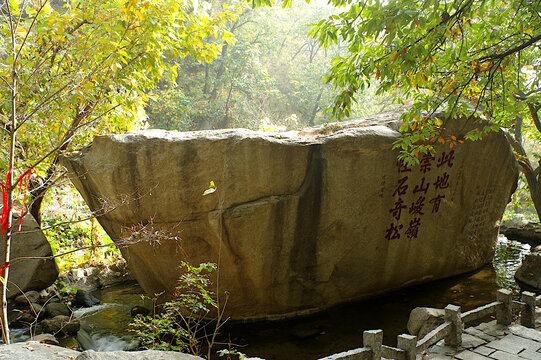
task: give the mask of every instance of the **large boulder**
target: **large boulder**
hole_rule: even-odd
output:
[[[391,148],[400,135],[397,113],[386,113],[369,119],[280,134],[269,134],[240,129],[180,133],[156,130],[120,135],[97,136],[89,147],[64,159],[73,182],[93,211],[105,212],[98,220],[114,241],[130,243],[121,250],[137,280],[149,294],[163,293],[162,298],[171,296],[179,278],[181,261],[217,263],[219,293],[229,292],[226,314],[236,319],[283,317],[320,310],[342,302],[357,300],[407,286],[471,271],[491,261],[501,216],[517,181],[518,170],[512,151],[501,131],[489,133],[480,141],[467,141],[452,148],[448,143],[438,146],[434,157],[421,155],[420,166],[409,168],[397,162],[398,152]],[[442,136],[450,141],[461,140],[469,129],[485,125],[472,120],[449,120]],[[209,190],[211,181],[217,186]]]
[[[541,245],[535,248],[531,253],[527,255],[523,258],[521,266],[517,270],[515,274],[515,278],[520,286],[526,290],[541,293]]]
[[[422,339],[428,333],[436,328],[440,325],[444,323],[444,319],[445,311],[441,309],[425,307],[415,307],[411,312],[408,320],[407,327],[408,332],[412,335],[416,335],[418,339]]]
[[[14,213],[12,232],[13,235],[11,243],[11,247],[8,290],[7,294],[8,298],[12,298],[24,292],[32,290],[42,290],[54,283],[58,276],[58,268],[55,261],[52,257],[53,253],[50,245],[42,231],[32,215],[28,214],[23,217],[21,231],[19,231],[19,217],[18,213]],[[4,253],[5,245],[3,241],[0,241],[0,254]]]
[[[500,233],[506,236],[510,240],[515,240],[520,242],[529,244],[533,247],[541,245],[541,224],[524,220],[510,220],[502,222],[500,229]]]

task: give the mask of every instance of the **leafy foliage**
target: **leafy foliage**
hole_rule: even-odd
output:
[[[307,36],[310,24],[337,10],[332,7],[320,4],[307,4],[296,2],[285,8],[261,8],[253,10],[244,7],[242,14],[228,25],[235,39],[223,46],[216,60],[212,63],[201,63],[189,58],[171,60],[178,62],[181,70],[174,81],[161,83],[160,88],[147,110],[151,127],[179,130],[195,130],[231,127],[244,127],[256,130],[266,121],[288,129],[330,121],[330,114],[324,113],[324,109],[331,105],[335,94],[331,85],[323,82],[322,78],[329,67],[330,59],[344,51],[344,47],[336,46],[325,50],[320,48],[317,41]],[[375,104],[377,96],[369,89],[352,113],[357,116],[378,112],[386,103]]]
[[[43,196],[43,189],[48,189],[58,173],[56,167],[58,160],[55,151],[79,147],[87,143],[95,134],[134,130],[144,125],[145,117],[144,106],[155,84],[165,75],[176,76],[176,65],[167,63],[166,58],[190,56],[198,61],[206,62],[215,58],[222,45],[222,39],[230,37],[225,24],[237,16],[236,10],[218,12],[212,15],[188,1],[165,0],[151,1],[120,0],[92,1],[70,0],[62,6],[52,6],[45,0],[20,3],[5,1],[0,2],[0,12],[6,16],[9,9],[15,29],[10,21],[0,21],[0,96],[0,122],[2,126],[0,154],[7,155],[9,148],[7,139],[10,133],[8,120],[15,111],[17,120],[16,171],[32,166],[37,169],[30,189],[42,188],[32,194],[37,197]],[[16,78],[16,109],[13,108],[11,92]],[[2,156],[0,166],[4,170],[10,166],[5,161],[9,156]]]
[[[210,351],[214,342],[214,337],[222,324],[219,305],[213,291],[209,290],[211,284],[209,276],[217,268],[215,263],[203,263],[198,266],[193,266],[183,261],[181,267],[183,272],[179,280],[174,299],[162,305],[162,310],[159,314],[144,316],[138,315],[130,325],[140,342],[141,348],[163,350],[188,351],[195,355],[200,355],[206,346],[208,360],[210,357]],[[213,322],[203,319],[211,313],[217,314],[217,320]]]
[[[345,8],[340,14],[330,16],[316,24],[311,33],[325,48],[340,43],[348,47],[348,55],[334,58],[327,80],[340,90],[331,112],[337,117],[348,116],[359,93],[376,82],[377,93],[395,93],[398,103],[414,102],[402,115],[404,126],[400,129],[405,135],[394,144],[401,152],[400,157],[410,164],[418,163],[419,154],[433,152],[434,144],[441,143],[453,147],[465,141],[478,140],[488,132],[503,128],[516,154],[517,160],[523,168],[538,213],[541,213],[541,200],[537,164],[531,162],[523,146],[523,132],[540,132],[541,89],[540,85],[541,3],[537,1],[507,0],[454,0],[449,2],[408,0],[381,2],[377,0],[331,0],[333,4]],[[495,125],[484,125],[472,130],[460,139],[443,135],[444,124],[442,120],[449,121],[462,116],[484,118],[494,121]],[[444,117],[433,117],[437,113],[443,113]]]
[[[122,259],[120,252],[113,244],[111,240],[93,216],[81,197],[72,186],[66,185],[59,187],[54,187],[48,193],[44,202],[44,216],[42,228],[51,246],[54,255],[69,253],[68,255],[57,257],[56,260],[61,272],[77,266],[93,266],[101,264],[109,265]]]
[[[541,19],[539,2],[515,0],[507,1],[458,0],[449,2],[411,0],[382,2],[369,0],[358,2],[334,0],[336,6],[349,6],[346,11],[319,22],[311,31],[324,47],[343,41],[348,47],[348,55],[335,58],[326,80],[341,89],[333,108],[335,116],[347,116],[358,92],[370,86],[374,77],[378,80],[378,92],[400,90],[404,98],[414,100],[415,105],[403,116],[408,123],[406,130],[416,130],[406,144],[398,144],[403,150],[427,152],[420,144],[422,140],[452,142],[440,137],[440,123],[422,116],[444,110],[448,118],[478,112],[505,125],[518,113],[526,116],[527,106],[516,102],[515,95],[529,92],[528,101],[538,101],[539,76],[528,71],[538,65]],[[474,140],[490,129],[480,129],[467,135],[466,139]]]

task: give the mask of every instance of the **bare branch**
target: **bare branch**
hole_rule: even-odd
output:
[[[537,88],[525,93],[519,90],[514,96],[515,98],[519,100],[526,101],[528,98],[530,96],[537,93],[541,92],[541,88]]]
[[[19,57],[20,53],[25,45],[29,35],[35,25],[40,14],[43,9],[47,3],[49,1],[44,1],[40,8],[38,10],[28,29],[22,42],[16,55],[14,61],[15,59],[16,62]],[[19,18],[19,22],[20,22],[22,15],[23,11],[21,9],[21,15]],[[25,6],[24,4],[23,7]]]
[[[537,42],[541,40],[541,33],[536,36],[529,39],[531,40],[526,41],[521,44],[502,53],[496,53],[478,58],[477,61],[482,62],[491,61],[499,59],[503,59],[528,47],[531,46]]]
[[[0,75],[0,80],[1,80],[7,85],[10,90],[12,90],[12,86],[11,85],[4,77]]]

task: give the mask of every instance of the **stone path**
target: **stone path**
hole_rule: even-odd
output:
[[[442,340],[424,353],[417,356],[418,360],[454,359],[463,360],[518,360],[522,359],[537,360],[541,360],[541,331],[524,327],[520,325],[513,325],[509,327],[497,325],[495,320],[488,323],[484,323],[475,327],[465,329],[462,338],[462,346],[458,348],[448,347],[444,345]]]

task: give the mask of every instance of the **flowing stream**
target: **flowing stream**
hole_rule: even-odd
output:
[[[229,323],[221,329],[222,341],[230,343],[238,350],[251,356],[257,356],[267,360],[314,359],[361,346],[363,330],[372,329],[384,329],[384,343],[388,345],[396,345],[396,335],[406,332],[406,326],[409,314],[414,307],[423,306],[442,308],[451,303],[461,306],[463,312],[496,300],[496,290],[502,287],[514,290],[518,289],[513,276],[524,255],[530,252],[530,246],[500,236],[498,240],[493,265],[488,265],[476,272],[408,288],[369,300],[341,305],[320,313],[304,317],[280,321],[245,323]],[[106,351],[132,349],[135,345],[132,335],[128,331],[128,325],[131,320],[130,310],[136,305],[141,305],[151,309],[152,303],[141,298],[141,289],[136,285],[124,285],[93,292],[101,301],[101,305],[79,310],[75,313],[81,320],[82,328],[77,339],[83,348]]]

